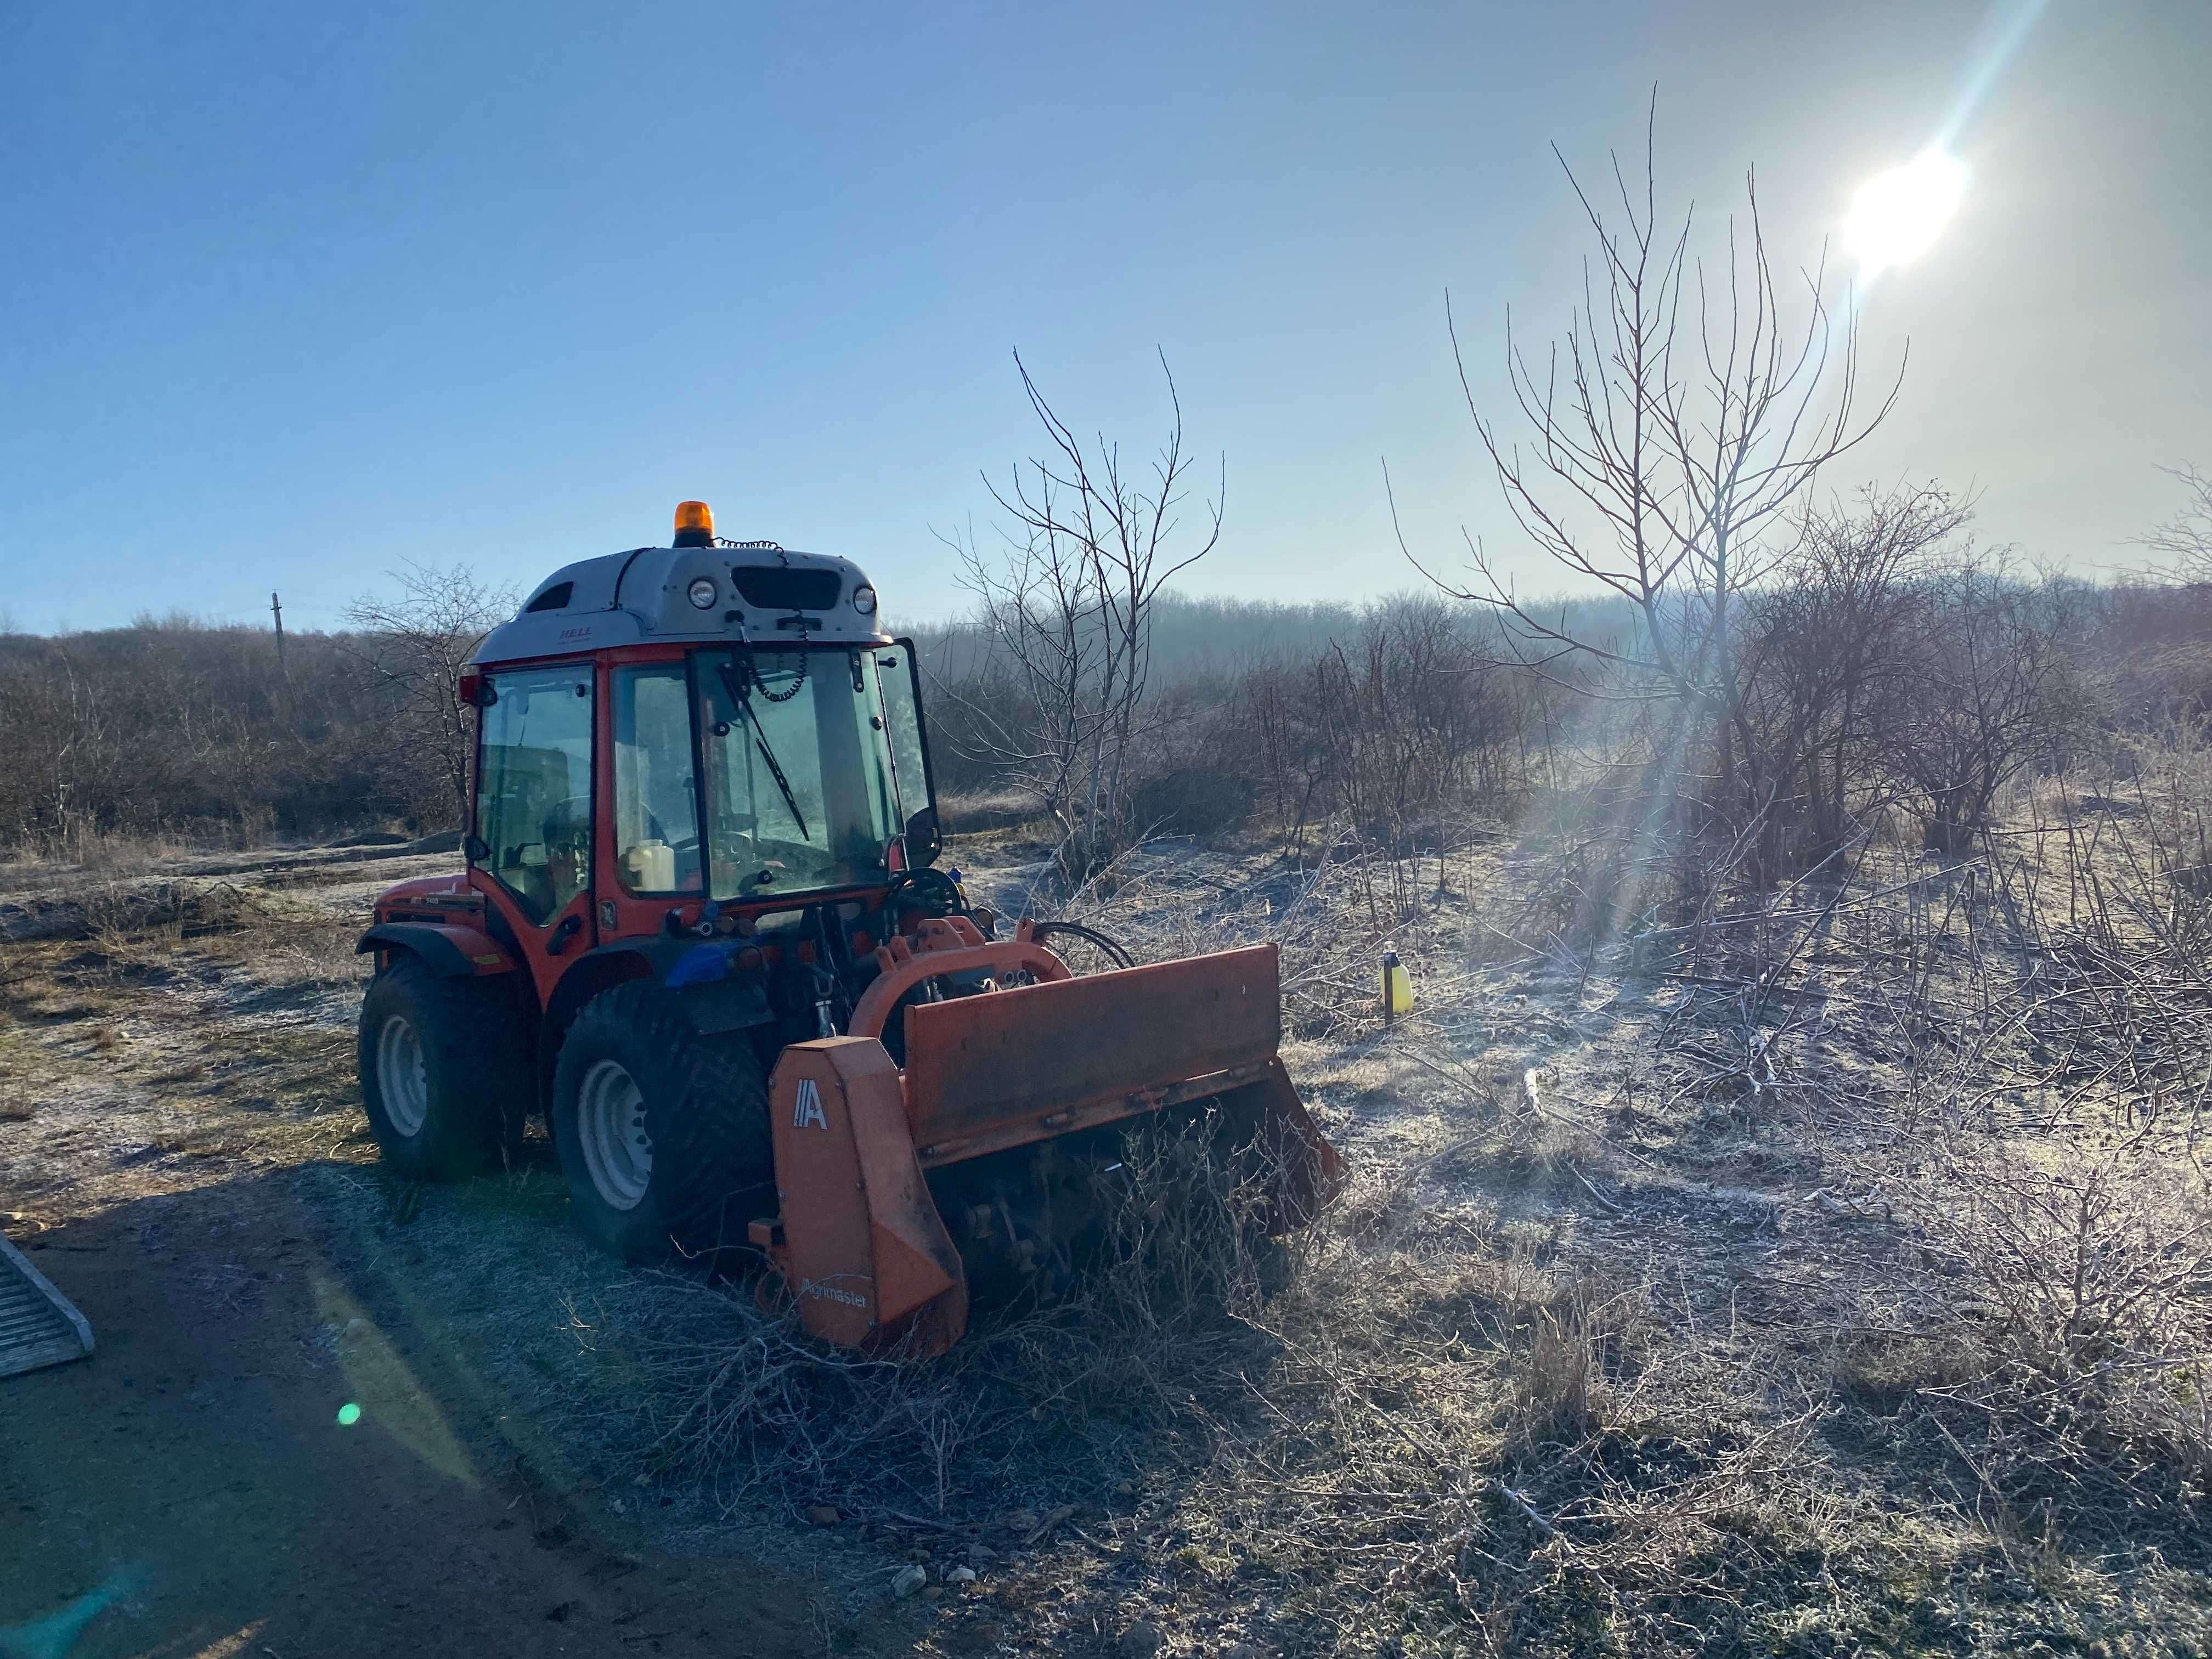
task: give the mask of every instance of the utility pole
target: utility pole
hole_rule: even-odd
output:
[[[277,592],[272,590],[270,608],[274,620],[276,641],[280,675],[288,678],[285,661],[284,636],[283,626],[281,604]]]

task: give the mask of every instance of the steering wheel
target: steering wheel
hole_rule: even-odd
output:
[[[914,908],[932,918],[941,918],[966,909],[966,901],[959,886],[947,873],[931,866],[900,872],[892,878],[884,901],[884,910],[894,925],[904,909]]]

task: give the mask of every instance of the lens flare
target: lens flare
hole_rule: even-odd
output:
[[[1856,191],[1844,230],[1844,243],[1868,277],[1906,264],[1926,251],[1961,204],[1969,180],[1968,168],[1956,158],[1931,149],[1908,163],[1872,178]]]
[[[348,1402],[342,1406],[337,1415],[337,1421],[340,1426],[351,1426],[360,1420],[362,1414],[361,1405],[354,1402]]]

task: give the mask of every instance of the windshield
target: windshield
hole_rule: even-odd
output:
[[[709,890],[716,898],[729,899],[878,882],[887,878],[887,850],[908,816],[928,801],[925,778],[902,778],[887,723],[882,678],[908,672],[904,651],[815,648],[711,651],[699,653],[694,680],[700,704]]]

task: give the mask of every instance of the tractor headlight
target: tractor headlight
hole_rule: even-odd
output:
[[[872,616],[877,609],[878,597],[872,586],[862,585],[854,591],[852,600],[853,606],[858,613],[863,616]]]
[[[703,611],[711,608],[715,603],[718,596],[716,584],[710,578],[700,577],[691,582],[688,590],[689,601],[694,607]]]

